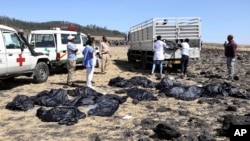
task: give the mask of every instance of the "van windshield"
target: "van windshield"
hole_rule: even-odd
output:
[[[61,43],[63,44],[67,44],[68,43],[68,39],[67,38],[70,34],[65,34],[61,34]],[[74,39],[74,43],[77,44],[81,44],[81,42],[80,35],[78,34],[71,34],[71,35],[75,37]]]
[[[15,34],[17,33],[11,32],[3,32],[3,36],[6,48],[9,49],[21,48],[21,42],[17,35]]]

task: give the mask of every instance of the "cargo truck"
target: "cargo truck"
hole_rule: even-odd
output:
[[[141,62],[142,68],[146,68],[148,65],[153,63],[153,44],[157,36],[162,36],[163,41],[170,47],[164,51],[164,57],[165,55],[164,64],[165,66],[171,64],[173,66],[177,66],[180,64],[181,56],[181,51],[178,45],[181,39],[189,38],[190,50],[190,59],[197,59],[200,57],[201,45],[201,19],[198,17],[178,17],[176,18],[154,18],[150,19],[131,27],[128,34],[129,44],[129,48],[127,53],[128,61],[131,62]]]

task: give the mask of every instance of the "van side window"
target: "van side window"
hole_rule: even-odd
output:
[[[87,38],[87,37],[82,36],[82,40],[84,47],[86,44],[88,39]]]
[[[67,44],[68,42],[67,38],[70,34],[65,34],[61,34],[61,43],[63,44]],[[74,39],[74,43],[77,44],[81,44],[81,42],[80,35],[78,34],[71,34],[71,35],[75,37]]]
[[[53,47],[55,47],[55,44],[53,34],[32,34],[31,42],[35,45],[35,47],[39,48],[43,48],[48,47],[48,48]]]
[[[3,32],[3,34],[5,45],[7,49],[12,49],[21,48],[21,42],[17,35],[15,34],[17,33],[11,32]]]

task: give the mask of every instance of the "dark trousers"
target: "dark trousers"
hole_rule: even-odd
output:
[[[182,55],[181,62],[181,73],[186,74],[187,68],[188,66],[189,56],[185,55]]]

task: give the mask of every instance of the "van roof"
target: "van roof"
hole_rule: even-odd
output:
[[[34,30],[30,32],[32,33],[30,34],[77,34],[77,32],[75,31],[59,30]],[[81,33],[79,34],[86,36],[85,34]]]
[[[0,29],[3,30],[11,31],[15,32],[17,31],[13,28],[8,26],[2,25],[0,23]]]

